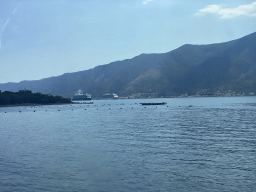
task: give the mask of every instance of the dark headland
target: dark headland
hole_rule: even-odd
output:
[[[36,93],[32,93],[32,91],[26,90],[21,90],[17,92],[12,92],[8,91],[2,92],[0,90],[0,107],[13,106],[19,106],[38,105],[42,105],[61,104],[68,104],[73,103],[70,98],[64,98],[61,96],[53,96],[49,94]]]

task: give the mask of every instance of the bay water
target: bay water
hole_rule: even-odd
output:
[[[152,99],[102,100],[93,100],[93,104],[55,105],[45,106],[0,107],[0,191],[4,192],[11,191],[120,191],[256,191],[256,97],[208,97],[206,98],[174,98]],[[141,102],[167,102],[167,105],[149,106],[141,106]]]

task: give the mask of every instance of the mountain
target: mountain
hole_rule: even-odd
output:
[[[208,45],[184,45],[172,51],[161,54],[143,54],[127,60],[113,62],[109,64],[98,66],[92,69],[73,73],[67,73],[60,76],[47,78],[35,81],[23,81],[19,83],[12,83],[0,84],[0,90],[17,91],[25,89],[48,94],[70,97],[75,94],[78,90],[92,94],[94,98],[102,96],[105,92],[116,93],[120,96],[140,97],[157,96],[162,96],[166,97],[184,95],[232,95],[251,94],[256,93],[256,32],[239,39],[228,42]]]
[[[179,77],[178,84],[177,82],[175,91],[181,93],[188,92],[194,92],[200,89],[208,89],[212,90],[214,89],[221,88],[238,92],[255,92],[256,86],[256,33],[254,33],[238,40],[233,41],[233,45],[216,55],[209,58],[202,62],[198,65],[191,69],[186,73]]]
[[[79,90],[92,94],[94,96],[100,96],[107,92],[113,92],[121,94],[127,84],[151,68],[157,65],[157,64],[162,58],[164,54],[149,54],[151,55],[142,54],[142,55],[129,59],[122,61],[118,61],[105,65],[98,66],[93,69],[72,73],[67,73],[60,76],[47,78],[41,80],[31,81],[23,81],[19,83],[12,83],[0,84],[0,90],[4,91],[6,90],[15,91],[27,89],[28,90],[55,95],[60,95],[66,97],[70,97],[74,95]]]

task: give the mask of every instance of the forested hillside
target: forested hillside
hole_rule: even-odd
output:
[[[93,98],[99,98],[107,92],[116,93],[120,96],[127,97],[167,97],[185,95],[254,95],[256,92],[256,33],[232,41],[223,43],[206,45],[184,45],[172,51],[161,54],[143,54],[127,60],[113,62],[113,63],[98,66],[92,69],[73,73],[64,74],[60,76],[47,78],[35,81],[23,81],[19,83],[12,83],[0,84],[0,90],[5,91],[15,91],[27,89],[37,92],[68,97],[72,97],[79,89],[86,93],[90,93]]]

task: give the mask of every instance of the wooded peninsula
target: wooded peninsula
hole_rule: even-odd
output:
[[[32,91],[28,90],[21,90],[17,92],[13,92],[7,91],[3,92],[2,93],[0,89],[0,106],[17,105],[39,104],[42,105],[53,104],[57,104],[72,103],[72,102],[70,98],[64,98],[60,96],[53,96],[49,94],[43,94],[39,92],[37,93],[32,93]]]

